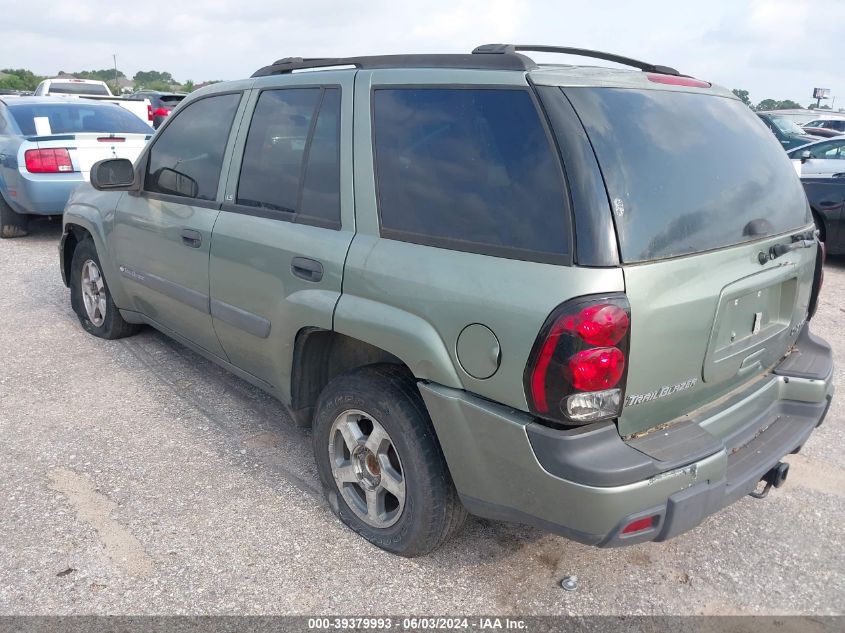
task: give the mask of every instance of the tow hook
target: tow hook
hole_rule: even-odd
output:
[[[762,499],[766,497],[772,487],[779,488],[786,481],[789,469],[789,464],[783,462],[779,462],[762,477],[761,481],[765,482],[765,488],[760,492],[754,491],[748,494],[753,497],[758,499]]]

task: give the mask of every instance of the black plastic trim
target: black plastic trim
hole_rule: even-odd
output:
[[[213,318],[217,319],[259,338],[268,338],[271,330],[271,322],[267,319],[238,307],[216,299],[210,299],[210,313]]]
[[[131,270],[121,266],[121,272],[124,278],[131,280],[170,298],[180,302],[204,314],[210,314],[209,297],[208,295],[153,274],[147,272]]]

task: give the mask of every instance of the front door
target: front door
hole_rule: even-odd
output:
[[[155,139],[147,157],[142,191],[123,196],[117,209],[114,239],[114,255],[135,308],[155,324],[190,341],[211,353],[226,358],[212,327],[209,303],[209,279],[208,270],[212,231],[220,211],[218,192],[227,147],[242,94],[235,92],[201,98],[183,108]]]

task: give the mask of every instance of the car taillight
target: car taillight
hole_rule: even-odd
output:
[[[162,107],[158,107],[160,108],[155,109],[153,115],[159,117],[166,117],[170,115],[171,110],[167,108]]]
[[[580,424],[618,416],[621,411],[627,374],[627,359],[630,335],[630,305],[623,293],[605,296],[585,297],[566,302],[557,308],[546,321],[534,345],[525,371],[524,382],[530,410],[538,416],[567,424]]]
[[[34,173],[65,173],[74,171],[68,150],[64,148],[58,148],[56,149],[39,149],[27,150],[25,153],[25,163],[27,171]]]
[[[154,120],[153,117],[153,109],[151,104],[147,104],[148,121],[152,122]]]

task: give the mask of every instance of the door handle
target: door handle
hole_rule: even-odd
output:
[[[320,262],[309,258],[301,257],[294,257],[291,263],[291,271],[293,275],[310,282],[319,282],[323,276],[323,267]]]
[[[183,244],[192,248],[199,248],[202,243],[202,234],[198,231],[186,228],[181,230],[181,238]]]

